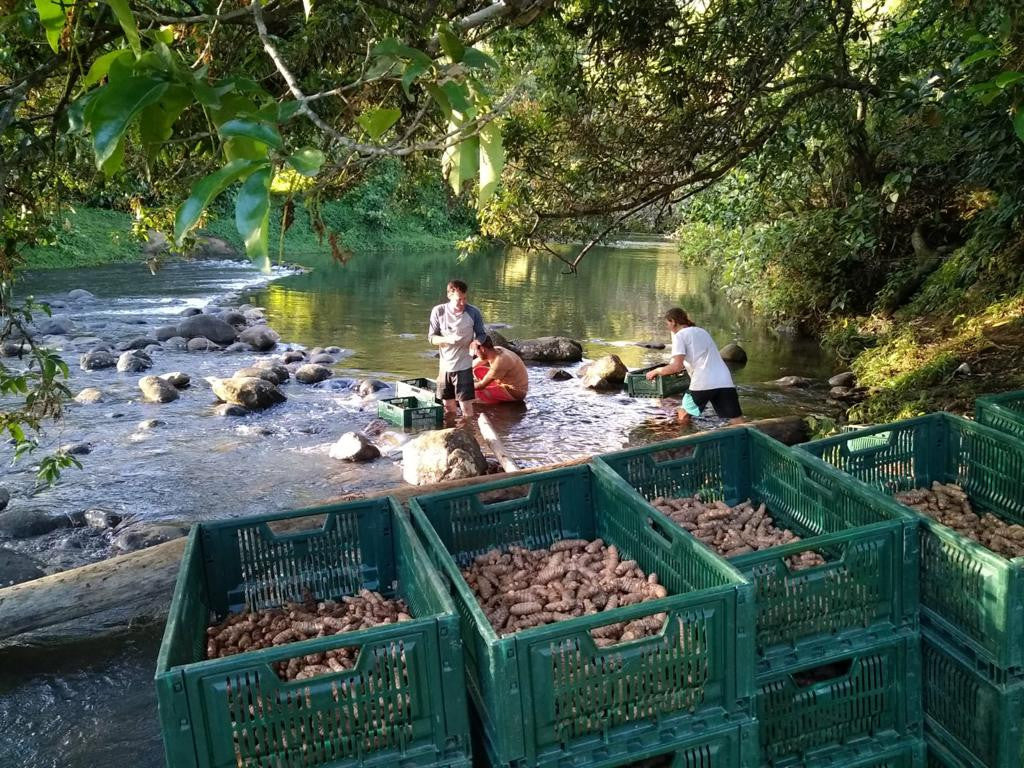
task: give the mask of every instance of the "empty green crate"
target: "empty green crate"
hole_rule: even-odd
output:
[[[633,397],[647,397],[651,398],[666,397],[683,393],[689,388],[689,376],[684,373],[673,374],[666,376],[660,376],[650,381],[646,379],[645,374],[650,371],[662,366],[657,365],[628,372],[625,382],[628,396]]]
[[[404,514],[390,498],[195,526],[187,542],[158,659],[156,678],[159,709],[168,765],[174,768],[264,768],[301,765],[305,768],[369,768],[373,766],[465,766],[471,755],[458,617],[447,592]],[[235,611],[272,609],[311,596],[319,600],[342,598],[364,588],[405,599],[414,620],[320,638],[205,661],[207,625]],[[280,680],[273,668],[273,663],[343,647],[360,648],[354,669],[291,682]]]
[[[803,444],[801,448],[858,478],[885,495],[931,485],[933,481],[959,484],[967,493],[976,511],[993,513],[1009,522],[1024,523],[1024,444],[996,430],[950,414],[938,413]],[[1007,559],[922,515],[921,550],[921,615],[946,631],[957,634],[959,641],[994,665],[1006,669],[1024,669],[1024,558]],[[877,440],[855,447],[851,441],[870,436]]]
[[[956,758],[950,750],[940,742],[931,734],[926,732],[927,758],[926,768],[986,768],[978,762],[966,763]]]
[[[604,455],[594,459],[596,470],[620,476],[645,499],[696,495],[734,505],[749,498],[756,504],[764,503],[778,525],[798,533],[803,540],[733,558],[729,561],[755,584],[757,672],[810,660],[837,648],[864,641],[865,632],[885,635],[901,627],[916,625],[918,606],[917,521],[893,500],[881,500],[842,474],[750,428],[736,428]],[[792,555],[809,550],[820,552],[828,562],[815,568],[791,571],[786,562]],[[648,514],[660,524],[680,530],[669,518],[650,506]]]
[[[483,486],[412,498],[409,508],[430,555],[447,580],[462,621],[468,688],[482,722],[482,739],[491,764],[497,766],[599,766],[610,751],[653,754],[674,749],[677,744],[727,718],[748,716],[752,691],[752,588],[737,571],[680,532],[652,528],[645,509],[619,478],[595,474],[587,464],[520,478],[507,478]],[[459,571],[481,553],[514,545],[540,549],[562,539],[599,538],[618,547],[623,559],[634,559],[645,572],[657,574],[670,593],[668,597],[537,627],[499,638]],[[663,612],[669,615],[660,635],[598,649],[589,632],[594,628]]]
[[[443,422],[443,407],[432,400],[426,400],[415,397],[396,397],[379,400],[377,416],[397,426],[407,429],[431,429],[441,427]]]
[[[819,761],[809,764],[812,768],[868,768],[925,768],[926,762],[926,749],[923,739],[916,739],[900,743],[896,745],[883,748],[873,745],[864,751],[862,757],[840,757],[841,762],[823,762]]]
[[[1024,441],[1024,391],[1016,391],[995,395],[991,395],[978,398],[975,404],[975,416],[978,422],[990,426]]]
[[[398,381],[395,386],[395,393],[397,397],[415,397],[428,402],[436,401],[436,389],[437,385],[435,380],[426,378],[414,378]]]
[[[814,665],[783,670],[758,677],[756,699],[763,764],[775,768],[787,768],[791,766],[848,765],[863,751],[900,746],[921,737],[921,713],[920,640],[917,632],[904,631],[884,640],[875,642],[858,650],[826,657]]]
[[[926,729],[938,744],[962,765],[990,768],[1019,768],[1024,765],[1024,678],[993,667],[979,670],[977,660],[967,648],[947,641],[926,627],[923,633],[923,692]]]

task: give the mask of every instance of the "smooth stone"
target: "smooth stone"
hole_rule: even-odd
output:
[[[189,375],[180,371],[174,371],[159,375],[160,378],[168,382],[178,389],[183,389],[189,387],[191,379]]]
[[[66,515],[51,515],[40,510],[32,509],[14,509],[0,513],[0,533],[16,539],[30,538],[43,535],[59,529],[69,527],[72,523]]]
[[[0,547],[0,588],[38,579],[45,575],[41,563],[30,556],[7,548]]]
[[[639,347],[654,350],[661,350],[666,348],[666,344],[658,341],[635,341],[632,345]]]
[[[580,342],[566,337],[549,336],[535,339],[519,341],[514,345],[506,346],[517,353],[522,359],[540,362],[576,362],[582,359],[583,349]]]
[[[186,347],[189,352],[217,351],[222,348],[218,344],[204,337],[197,337],[188,340]]]
[[[276,386],[280,384],[281,380],[275,372],[269,369],[254,367],[247,367],[235,371],[231,378],[250,378],[254,377],[263,379]]]
[[[95,295],[84,289],[73,289],[67,293],[67,298],[72,301],[80,302],[85,301],[91,301],[95,299]]]
[[[210,377],[209,381],[216,397],[222,401],[243,406],[252,410],[261,410],[278,403],[284,402],[286,398],[275,385],[261,378],[253,377],[224,379]]]
[[[71,443],[60,445],[59,452],[72,456],[87,455],[91,453],[93,449],[93,445],[91,443],[84,441]]]
[[[247,323],[246,317],[242,312],[234,310],[227,310],[220,316],[222,320],[233,326],[240,326],[244,327]]]
[[[321,353],[311,357],[309,362],[313,364],[318,364],[330,366],[335,364],[336,362],[335,358],[329,354],[325,353]]]
[[[374,379],[364,379],[359,382],[357,391],[360,396],[365,397],[371,396],[377,392],[384,390],[389,389],[390,385],[382,381]]]
[[[163,348],[172,351],[185,351],[187,348],[188,340],[180,336],[175,336],[163,342]]]
[[[117,361],[117,370],[120,372],[142,372],[147,370],[152,367],[153,363],[149,355],[140,350],[130,350],[122,353]]]
[[[287,367],[274,359],[258,360],[253,367],[257,369],[266,370],[270,371],[276,375],[280,384],[290,380],[291,374]]]
[[[720,354],[724,362],[730,362],[739,364],[746,363],[748,359],[746,351],[737,343],[733,342],[728,344],[720,350]]]
[[[330,369],[324,366],[316,364],[304,364],[295,371],[295,378],[298,382],[306,384],[314,384],[332,377],[333,373]]]
[[[136,337],[136,338],[117,344],[118,351],[143,350],[150,345],[159,344],[158,340],[154,338],[144,337]]]
[[[258,351],[268,351],[273,349],[280,340],[279,334],[272,329],[266,326],[255,326],[245,330],[238,336],[238,340],[249,344]]]
[[[613,390],[621,388],[629,370],[617,355],[606,355],[587,366],[586,371],[581,374],[581,380],[585,387],[597,390]]]
[[[102,529],[107,529],[114,528],[122,522],[123,516],[117,513],[97,508],[84,510],[83,519],[85,525],[91,528]]]
[[[156,376],[146,376],[139,380],[138,385],[145,398],[148,402],[165,403],[173,401],[179,398],[180,394],[178,389],[175,385],[163,378]]]
[[[563,381],[570,380],[574,378],[573,374],[563,369],[556,369],[548,372],[548,378],[553,381]]]
[[[140,422],[136,427],[140,430],[150,430],[162,426],[164,426],[168,423],[159,419],[148,419]]]
[[[325,353],[333,355],[339,355],[344,352],[343,348],[336,346],[329,346],[324,349]]]
[[[188,528],[179,525],[167,524],[146,524],[132,527],[120,533],[112,540],[112,546],[123,552],[131,552],[146,548],[188,535]]]
[[[285,364],[296,362],[303,362],[306,358],[306,354],[299,350],[293,350],[284,353],[281,357],[282,362]]]
[[[346,432],[330,447],[329,456],[335,459],[353,462],[361,462],[372,461],[380,456],[380,451],[366,436],[356,432]]]
[[[198,308],[193,307],[189,307],[181,311],[178,315],[185,317],[191,317],[202,314],[202,310]]]
[[[248,415],[252,412],[244,407],[236,404],[228,403],[223,403],[214,409],[215,414],[222,417],[243,417]]]
[[[778,386],[786,388],[805,388],[811,386],[813,383],[811,379],[792,375],[779,378],[773,383]]]
[[[831,387],[845,387],[849,388],[855,386],[856,380],[855,375],[849,371],[836,374],[828,380],[828,385]]]
[[[118,358],[108,351],[104,350],[94,350],[83,354],[80,358],[80,366],[82,370],[99,370],[114,367],[118,364]]]
[[[178,326],[178,334],[188,339],[205,338],[216,344],[222,346],[232,343],[237,339],[238,334],[235,328],[218,317],[207,314],[203,314],[185,318]]]
[[[179,335],[177,326],[171,325],[165,325],[157,328],[154,332],[154,336],[158,342],[163,342],[173,338]]]
[[[98,388],[85,388],[75,395],[74,400],[81,404],[95,404],[103,401],[103,393]]]
[[[243,342],[236,342],[231,344],[223,350],[227,353],[247,353],[256,351],[250,344]]]
[[[408,443],[402,449],[403,477],[409,484],[420,485],[482,475],[487,471],[487,463],[475,438],[468,429],[443,429],[426,432]]]
[[[10,499],[10,492],[6,488],[0,487],[0,511],[2,511],[8,506]]]

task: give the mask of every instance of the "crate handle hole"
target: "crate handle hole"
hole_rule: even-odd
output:
[[[675,538],[669,530],[659,521],[653,518],[649,517],[645,519],[651,530],[666,544],[672,545],[675,541]]]
[[[823,683],[838,680],[848,676],[853,664],[853,658],[841,660],[827,663],[793,673],[792,680],[799,688],[806,688]]]

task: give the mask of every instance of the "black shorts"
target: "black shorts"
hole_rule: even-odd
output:
[[[437,381],[437,392],[441,400],[449,400],[456,399],[461,402],[475,400],[475,386],[472,368],[467,368],[462,370],[451,372],[444,372],[439,375]]]
[[[711,403],[717,415],[722,418],[738,418],[742,416],[742,411],[738,399],[737,390],[733,387],[698,391],[690,390],[687,394],[696,406],[699,411],[703,411],[707,404]]]

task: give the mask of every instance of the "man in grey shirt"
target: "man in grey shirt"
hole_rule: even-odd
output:
[[[463,415],[472,419],[475,388],[473,376],[471,346],[474,341],[481,342],[486,338],[486,331],[480,310],[466,302],[467,284],[460,280],[450,280],[447,285],[448,302],[434,307],[430,314],[428,336],[430,343],[439,347],[440,367],[437,383],[437,394],[443,401],[446,412],[454,415],[456,411],[456,400],[461,404]]]

